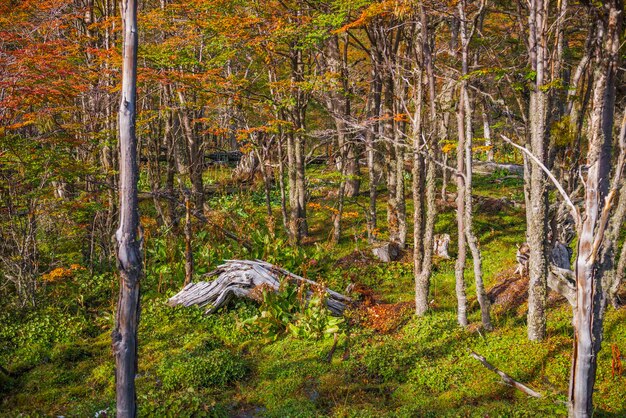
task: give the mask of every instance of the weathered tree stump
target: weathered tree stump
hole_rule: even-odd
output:
[[[570,268],[571,249],[563,244],[557,241],[554,245],[551,251],[547,282],[549,288],[554,291],[565,297],[572,306],[576,306],[576,288],[574,272]],[[530,247],[526,242],[517,248],[516,258],[519,263],[514,274],[519,274],[522,276],[527,276],[528,270]]]
[[[451,238],[449,234],[436,234],[434,237],[434,254],[439,257],[446,259],[450,259],[448,251],[449,243],[450,245]]]
[[[225,264],[221,265],[213,272],[209,273],[204,277],[216,277],[214,281],[192,283],[188,284],[178,293],[168,300],[168,305],[173,307],[179,305],[188,306],[197,305],[201,307],[208,306],[206,313],[212,313],[228,303],[233,297],[246,298],[256,300],[260,289],[268,288],[277,291],[283,279],[298,285],[308,285],[306,292],[308,298],[313,293],[312,289],[321,288],[320,284],[294,274],[284,269],[260,260],[227,260]],[[328,288],[322,287],[327,296],[326,305],[333,315],[341,316],[348,305],[352,304],[352,299]]]
[[[372,247],[372,252],[380,261],[384,262],[397,261],[401,256],[402,251],[398,243],[392,242],[388,242],[384,244],[373,248]]]

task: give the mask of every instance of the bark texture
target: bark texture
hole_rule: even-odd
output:
[[[570,416],[578,418],[593,416],[593,404],[592,399],[596,375],[597,357],[601,347],[602,337],[602,327],[606,301],[606,293],[603,288],[603,275],[613,261],[608,255],[604,243],[604,234],[612,199],[617,191],[617,185],[623,173],[619,164],[615,174],[614,186],[609,194],[610,174],[617,72],[619,65],[619,49],[623,18],[623,2],[614,0],[590,7],[595,21],[594,84],[591,114],[589,125],[589,147],[587,161],[589,169],[585,183],[584,217],[579,228],[578,255],[575,265],[577,304],[574,314],[574,342],[569,394],[570,408]]]
[[[137,412],[136,403],[135,378],[137,367],[137,331],[139,319],[139,287],[142,270],[141,243],[138,236],[139,222],[137,190],[138,172],[135,130],[136,110],[136,78],[138,37],[137,32],[137,5],[135,0],[123,0],[122,5],[122,12],[124,27],[123,59],[121,100],[119,112],[119,131],[120,153],[119,227],[116,233],[118,249],[117,255],[120,278],[120,289],[117,307],[115,328],[112,334],[113,351],[116,362],[116,415],[120,418],[135,417]]]
[[[528,339],[535,341],[541,340],[545,337],[546,327],[545,318],[547,287],[548,261],[547,240],[548,199],[545,174],[539,165],[532,160],[527,166],[529,172],[525,177],[527,184],[527,208],[526,212],[527,224],[527,240],[530,248],[529,255],[529,289],[528,300],[527,329]],[[546,50],[548,19],[548,0],[530,0],[528,40],[531,67],[536,73],[536,80],[531,89],[528,119],[530,124],[529,133],[529,151],[544,164],[546,164],[547,150],[547,137],[548,97],[546,92],[542,89],[545,81],[547,54]]]
[[[299,286],[307,285],[306,294],[310,297],[313,293],[312,288],[322,286],[317,283],[294,274],[286,270],[266,262],[258,260],[229,260],[205,277],[215,277],[214,281],[192,283],[188,284],[178,293],[172,297],[167,302],[169,306],[191,306],[196,305],[207,308],[206,313],[212,313],[228,303],[231,298],[240,297],[258,300],[264,287],[278,292],[282,280],[286,280],[294,283]],[[327,288],[323,288],[327,296],[326,303],[329,310],[335,315],[340,316],[346,308],[352,303],[352,299]]]

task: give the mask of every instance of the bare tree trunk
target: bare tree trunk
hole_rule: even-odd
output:
[[[300,134],[297,134],[295,139],[296,167],[296,183],[297,205],[297,216],[296,221],[298,229],[298,237],[300,238],[308,235],[308,227],[306,215],[306,199],[305,166],[305,159],[304,150],[305,146],[304,139]]]
[[[378,120],[380,115],[381,99],[381,85],[379,71],[374,59],[372,57],[372,81],[368,101],[368,116],[370,120],[377,120],[372,123],[372,127],[365,132],[365,143],[367,155],[367,162],[369,186],[369,201],[367,221],[368,238],[368,242],[373,242],[375,238],[375,232],[377,225],[377,203],[376,205],[378,180],[376,165],[376,154],[375,137],[380,123]]]
[[[289,234],[293,243],[299,243],[301,236],[299,231],[298,220],[299,215],[298,206],[298,195],[296,181],[297,172],[296,163],[294,137],[292,133],[287,133],[287,164],[289,200],[289,228],[290,232]]]
[[[527,241],[530,247],[529,270],[529,290],[528,297],[527,332],[529,340],[538,341],[544,339],[546,330],[546,306],[548,263],[547,230],[547,218],[548,204],[546,182],[546,175],[534,161],[528,165],[529,171],[529,192],[528,201],[529,205],[526,210],[527,224]],[[548,0],[531,0],[529,20],[529,42],[532,68],[537,72],[536,82],[533,86],[530,95],[529,117],[530,123],[530,150],[542,163],[546,164],[547,152],[547,146],[546,135],[547,131],[548,99],[547,93],[543,89],[545,73],[546,56]]]
[[[483,326],[487,331],[493,329],[490,318],[490,303],[484,285],[482,275],[482,256],[478,244],[478,240],[473,231],[472,186],[472,132],[471,130],[472,110],[466,88],[462,85],[462,91],[465,97],[463,101],[465,109],[466,128],[465,149],[465,157],[466,161],[465,166],[465,185],[466,189],[465,194],[465,223],[467,240],[472,256],[477,299],[479,303],[481,311],[481,318]]]
[[[203,163],[202,148],[198,139],[194,133],[186,107],[186,101],[182,91],[178,91],[178,95],[181,108],[179,113],[179,117],[187,143],[187,147],[189,158],[189,174],[192,186],[193,197],[196,210],[202,211],[204,206],[204,194],[202,172],[203,174]]]
[[[273,219],[273,215],[271,205],[271,182],[272,180],[271,171],[268,170],[268,165],[266,165],[266,160],[265,156],[269,157],[269,153],[267,149],[270,145],[264,144],[262,138],[259,145],[259,146],[264,148],[263,156],[256,148],[255,153],[259,162],[259,167],[263,178],[265,195],[266,212],[268,217]],[[274,141],[271,139],[270,143]],[[271,166],[271,160],[270,163]]]
[[[615,309],[619,308],[622,305],[617,295],[620,285],[625,282],[626,274],[626,242],[622,242],[622,248],[617,266],[614,273],[614,276],[609,289],[609,294],[610,300],[612,304]]]
[[[288,216],[286,201],[285,183],[284,179],[285,175],[284,163],[283,150],[283,133],[282,128],[279,133],[278,148],[279,181],[279,185],[281,201],[281,213],[283,225],[290,237],[290,241],[295,241],[295,237],[291,236],[292,231],[290,227],[289,214]]]
[[[419,52],[423,54],[429,98],[429,131],[427,135],[423,135],[422,118],[421,114],[423,97],[422,70],[417,78],[417,89],[415,109],[415,115],[413,119],[413,156],[414,160],[413,173],[414,228],[414,266],[416,315],[423,315],[428,308],[428,298],[432,268],[432,257],[434,248],[434,226],[436,218],[436,168],[433,162],[435,157],[434,152],[437,136],[437,122],[435,85],[431,44],[431,33],[429,29],[427,16],[424,9],[424,5],[420,4],[419,10],[421,26],[420,43],[417,47]],[[420,153],[420,138],[427,137],[427,156],[426,160]],[[425,190],[423,182],[425,172]]]
[[[343,166],[346,162],[344,158],[340,172],[342,175],[342,179],[340,183],[338,194],[337,207],[336,211],[333,215],[333,243],[338,244],[340,240],[342,231],[341,224],[342,214],[343,216],[344,201],[346,193],[347,181],[343,178],[345,175],[345,169]]]
[[[424,257],[424,244],[423,240],[424,218],[425,218],[423,201],[424,189],[424,159],[420,153],[421,148],[422,122],[422,110],[423,92],[422,73],[420,70],[415,82],[416,91],[414,100],[415,108],[412,131],[413,139],[412,193],[414,206],[413,219],[413,248],[414,254],[413,258],[414,266],[415,292],[415,307],[417,316],[423,316],[428,309],[429,283],[430,277],[421,274]]]
[[[122,418],[135,417],[137,412],[136,407],[135,377],[137,369],[137,331],[139,320],[140,279],[142,274],[141,242],[137,235],[139,224],[137,190],[138,172],[135,130],[136,110],[137,40],[137,4],[135,0],[123,0],[121,4],[124,28],[123,62],[121,100],[119,114],[120,170],[120,221],[116,235],[118,246],[118,263],[120,278],[120,290],[117,308],[115,328],[112,333],[113,351],[116,361],[116,416]]]
[[[167,111],[165,118],[165,124],[164,141],[167,147],[167,163],[165,187],[166,195],[174,197],[174,182],[176,169],[175,164],[175,144],[172,135],[172,125],[171,121],[172,115],[171,111]],[[167,218],[167,225],[176,228],[178,225],[178,220],[176,212],[176,204],[174,199],[167,199],[167,212],[166,210]]]
[[[473,25],[469,31],[465,10],[466,6],[466,0],[461,0],[458,4],[462,57],[461,61],[462,67],[458,106],[458,140],[457,153],[459,176],[463,173],[464,177],[462,184],[457,183],[459,187],[463,187],[463,202],[457,202],[458,212],[456,217],[463,217],[463,225],[459,224],[459,242],[461,242],[461,235],[465,235],[469,247],[472,254],[477,298],[480,303],[483,326],[488,330],[492,329],[490,318],[490,305],[484,287],[482,276],[482,260],[477,239],[472,230],[473,219],[472,214],[472,119],[473,111],[467,90],[468,58],[469,44],[475,30],[477,22],[484,9],[485,1],[481,1],[479,9],[474,19]],[[462,268],[459,263],[456,268]],[[459,321],[463,326],[460,316]],[[462,281],[462,277],[456,280]],[[465,163],[461,162],[464,157]]]
[[[396,190],[395,197],[396,211],[397,213],[398,231],[397,241],[402,249],[406,244],[407,231],[406,208],[405,186],[404,175],[404,143],[403,134],[400,132],[398,127],[396,127],[396,146],[395,155],[396,153],[395,166]]]
[[[348,148],[346,174],[347,177],[346,182],[346,197],[356,197],[359,193],[361,184],[359,158],[362,146],[359,143],[353,142],[348,145]]]
[[[605,252],[607,257],[611,259],[615,258],[621,231],[626,217],[626,182],[622,180],[620,183],[621,192],[617,204],[606,231],[606,247]],[[617,265],[610,266],[605,274],[605,282],[603,287],[607,289],[607,296],[612,305],[615,309],[619,308],[620,304],[617,293],[624,276],[624,270],[626,267],[626,243],[624,243],[622,249]],[[618,143],[620,148],[620,158],[626,154],[626,110],[624,110]],[[618,158],[618,164],[620,163]]]
[[[393,78],[389,73],[391,69],[386,69],[387,74],[385,76],[383,86],[384,90],[383,113],[382,129],[386,148],[386,152],[384,156],[386,172],[388,197],[387,200],[387,220],[389,235],[389,240],[395,242],[399,242],[399,224],[397,208],[397,172],[395,150],[396,148],[393,143],[396,135],[393,118]]]
[[[482,116],[483,124],[483,133],[485,140],[485,147],[489,147],[487,151],[487,161],[492,162],[494,161],[494,150],[491,135],[490,121],[488,112],[489,111],[484,103],[483,106]]]
[[[624,154],[620,159],[616,172],[613,188],[609,195],[609,177],[611,166],[611,154],[617,75],[619,64],[620,36],[622,32],[623,4],[621,0],[611,0],[599,5],[593,5],[591,9],[596,25],[594,88],[593,103],[589,124],[589,146],[587,164],[589,168],[585,184],[584,218],[579,228],[578,252],[575,264],[577,303],[574,313],[574,338],[569,395],[571,417],[592,417],[593,411],[592,397],[595,383],[598,353],[601,349],[603,320],[606,302],[606,293],[603,288],[603,275],[613,262],[612,253],[603,248],[604,230],[618,183],[623,173]]]
[[[464,120],[461,103],[458,103],[459,108],[457,114],[458,138],[458,142],[456,151],[457,155],[456,179],[457,193],[456,200],[457,208],[456,212],[458,237],[458,253],[455,265],[455,287],[457,299],[457,320],[459,324],[464,327],[468,325],[467,316],[467,300],[465,287],[464,274],[466,259],[466,233],[465,235],[466,223],[465,210],[466,190],[464,177],[465,169],[465,145]]]
[[[191,283],[193,277],[194,265],[192,246],[192,233],[191,210],[191,203],[189,194],[188,190],[184,190],[185,200],[185,208],[186,212],[184,233],[185,237],[185,278],[184,285]]]
[[[333,214],[333,235],[332,239],[335,244],[339,242],[342,230],[341,225],[344,203],[344,197],[358,194],[359,180],[356,176],[358,167],[355,163],[355,144],[350,141],[351,136],[347,128],[347,122],[350,117],[350,102],[348,72],[347,42],[345,42],[344,55],[340,51],[339,38],[336,34],[327,40],[324,57],[324,66],[331,76],[337,77],[337,82],[341,88],[333,89],[327,93],[326,104],[333,118],[336,130],[338,154],[336,162],[340,175],[340,180],[336,210]]]

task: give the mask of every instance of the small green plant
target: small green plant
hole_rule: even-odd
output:
[[[284,281],[277,292],[270,289],[262,289],[262,303],[260,309],[260,314],[243,321],[243,325],[253,332],[263,335],[266,341],[275,341],[280,337],[288,333],[297,338],[312,339],[319,339],[340,332],[345,319],[332,316],[326,307],[324,291],[321,287],[313,291],[309,291],[303,287],[299,287]]]
[[[289,324],[289,332],[295,337],[309,339],[318,339],[338,333],[344,322],[344,318],[332,316],[326,305],[324,296],[321,290],[313,293],[309,300],[302,305],[300,311],[296,314],[293,322]]]
[[[363,364],[368,375],[384,382],[405,382],[407,379],[407,373],[416,360],[416,356],[414,352],[407,347],[390,340],[388,340],[383,343],[369,349],[365,353],[362,359]]]
[[[266,341],[274,341],[287,332],[288,328],[288,324],[292,321],[298,309],[298,299],[296,287],[283,282],[277,293],[264,287],[262,290],[262,302],[259,314],[245,320],[241,323],[252,333],[258,333],[265,336]]]

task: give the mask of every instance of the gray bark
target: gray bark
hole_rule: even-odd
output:
[[[191,210],[191,205],[190,198],[188,190],[184,190],[185,200],[185,226],[184,230],[185,240],[185,285],[191,282],[193,275],[194,268],[194,264],[192,246],[192,233]]]
[[[449,244],[451,240],[450,234],[438,234],[434,236],[434,247],[433,251],[435,256],[445,259],[450,259],[448,251]]]
[[[206,313],[210,314],[225,306],[232,297],[239,297],[257,299],[263,289],[268,288],[274,291],[278,291],[282,280],[286,280],[300,286],[304,285],[308,286],[305,294],[308,299],[319,287],[326,297],[326,304],[329,310],[336,316],[341,316],[346,308],[352,303],[352,299],[325,287],[315,282],[299,276],[279,267],[260,260],[229,260],[204,277],[215,277],[214,281],[192,283],[188,284],[178,293],[169,299],[167,303],[171,307],[181,305],[186,307],[196,305],[202,307],[207,307]]]
[[[626,219],[626,182],[622,180],[619,183],[620,192],[618,201],[606,231],[606,246],[605,253],[610,260],[615,258],[621,231]],[[620,305],[617,293],[625,275],[624,270],[626,267],[626,243],[624,243],[622,249],[617,265],[607,266],[608,270],[605,274],[605,282],[604,286],[607,290],[607,296],[613,307],[617,309]],[[619,139],[620,155],[618,159],[618,168],[626,158],[626,109],[623,114]]]
[[[592,417],[593,411],[592,397],[595,383],[598,353],[601,349],[603,320],[606,302],[606,293],[603,288],[603,276],[613,261],[610,253],[604,246],[604,234],[612,199],[617,190],[617,184],[623,174],[623,166],[618,166],[613,188],[609,194],[609,177],[611,166],[612,131],[613,129],[617,73],[619,65],[619,49],[623,18],[623,3],[619,0],[615,0],[592,6],[591,11],[594,18],[596,35],[595,50],[594,90],[589,127],[589,147],[587,159],[588,172],[585,184],[584,217],[580,226],[577,257],[575,265],[577,304],[574,314],[574,339],[569,393],[570,409],[570,417]]]
[[[473,140],[472,125],[473,110],[467,89],[467,78],[461,81],[459,96],[459,149],[462,144],[464,148],[463,155],[465,159],[464,198],[464,231],[459,230],[459,234],[465,233],[468,245],[472,255],[476,292],[481,311],[481,317],[484,328],[488,330],[492,329],[490,317],[490,303],[485,290],[482,275],[482,258],[477,239],[473,232],[472,197],[472,144]],[[465,12],[466,1],[462,0],[458,4],[460,23],[460,32],[462,47],[462,75],[466,76],[468,72],[468,56],[469,44],[472,35],[468,30]],[[481,2],[479,14],[483,12],[484,2]]]
[[[529,261],[529,282],[527,327],[528,339],[535,341],[544,339],[546,331],[546,306],[548,263],[547,240],[547,224],[548,200],[546,184],[547,180],[545,174],[538,164],[533,161],[526,165],[530,171],[527,177],[528,183],[528,191],[526,216],[527,220],[527,240],[530,246]],[[530,93],[529,119],[530,123],[529,138],[529,149],[545,166],[547,157],[547,139],[548,95],[542,88],[545,82],[547,54],[546,50],[548,21],[548,0],[531,0],[530,4],[529,25],[529,50],[531,66],[536,72],[536,80]]]
[[[179,118],[181,122],[182,128],[187,144],[187,152],[189,164],[188,170],[192,187],[193,199],[197,210],[203,210],[204,202],[204,193],[202,173],[203,171],[203,152],[200,140],[195,134],[193,130],[188,112],[186,108],[186,100],[182,91],[178,91],[178,96],[181,107],[179,114]]]
[[[417,47],[421,49],[426,77],[426,82],[429,100],[428,112],[429,116],[428,123],[429,130],[424,135],[421,112],[423,92],[422,71],[418,71],[416,105],[415,115],[413,119],[413,157],[414,161],[413,170],[414,233],[414,266],[416,315],[423,315],[428,308],[428,299],[434,247],[434,226],[437,214],[436,207],[436,168],[433,162],[435,157],[434,152],[437,138],[437,121],[434,73],[433,68],[433,58],[431,48],[431,35],[428,24],[428,19],[422,3],[419,10],[421,24],[420,43]],[[427,158],[424,158],[420,151],[421,145],[420,137],[426,138]]]
[[[456,211],[458,238],[457,253],[457,259],[455,263],[455,288],[457,299],[457,320],[459,324],[464,327],[468,325],[467,316],[467,300],[465,286],[464,274],[466,259],[466,236],[465,232],[466,226],[465,210],[466,190],[464,177],[465,167],[465,159],[464,154],[465,150],[464,117],[461,109],[463,105],[459,104],[459,109],[457,112],[458,141],[456,153],[457,155],[457,167],[456,180],[457,190],[456,203],[457,207]]]
[[[487,162],[494,162],[494,150],[491,135],[490,121],[488,113],[489,110],[485,107],[487,106],[483,104],[482,118],[483,124],[483,135],[485,139],[485,146],[490,147],[487,151]]]
[[[385,262],[389,262],[398,260],[401,257],[402,251],[398,244],[394,242],[390,242],[374,247],[372,250],[373,255],[377,257],[380,261]]]
[[[115,328],[112,333],[113,351],[116,362],[116,416],[122,418],[135,417],[137,412],[136,407],[135,377],[137,369],[137,331],[139,320],[139,286],[142,270],[141,244],[137,234],[139,227],[139,221],[137,191],[138,172],[135,130],[136,111],[135,106],[136,102],[137,48],[138,41],[137,28],[137,5],[135,0],[125,0],[121,2],[124,27],[123,62],[121,99],[119,113],[120,173],[119,211],[119,227],[116,233],[118,248],[117,254],[120,277],[120,290],[117,307]]]
[[[425,161],[420,152],[421,144],[420,136],[422,135],[422,108],[423,92],[422,73],[420,70],[416,82],[415,112],[413,122],[413,145],[412,192],[414,208],[413,219],[413,240],[414,254],[413,258],[414,266],[415,292],[415,307],[417,316],[423,316],[426,312],[428,308],[428,301],[430,282],[430,277],[422,274],[422,269],[424,258],[424,244],[423,240],[425,215],[423,198],[424,194],[424,165]],[[420,7],[421,11],[424,7]]]

